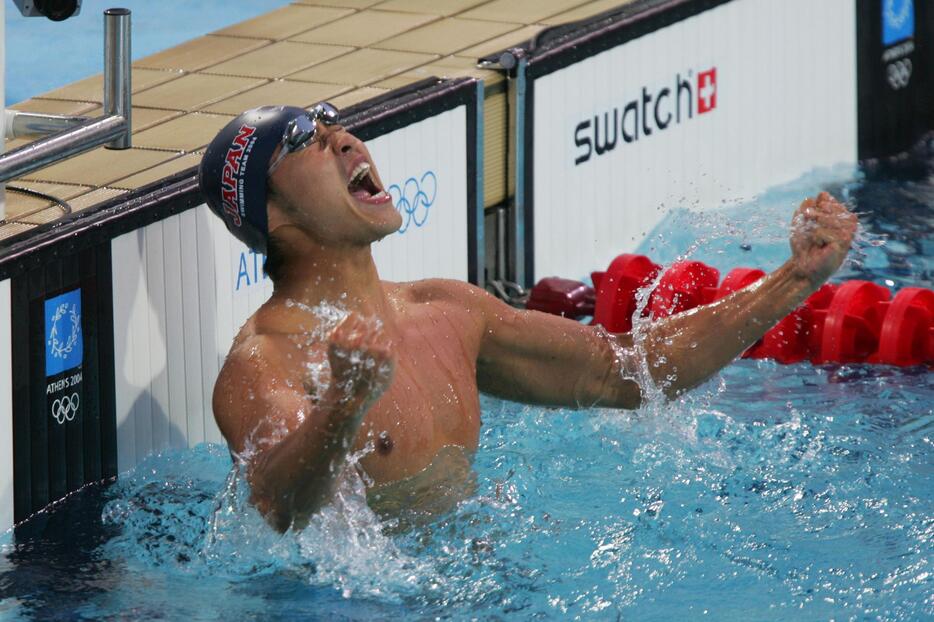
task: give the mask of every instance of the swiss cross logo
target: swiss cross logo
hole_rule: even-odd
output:
[[[717,95],[716,67],[698,74],[698,113],[701,114],[708,112],[716,107]]]

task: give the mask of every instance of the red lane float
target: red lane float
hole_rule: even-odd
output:
[[[529,299],[526,304],[526,308],[575,319],[594,315],[595,295],[594,289],[578,281],[556,277],[550,277],[541,280],[532,289]]]
[[[854,280],[839,285],[829,284],[822,286],[797,309],[783,319],[742,355],[747,358],[773,359],[783,364],[809,360],[814,363],[843,363],[866,362],[901,366],[934,364],[934,291],[918,288],[903,288],[893,300],[888,289],[867,281]],[[526,307],[573,318],[593,315],[593,324],[603,325],[609,332],[629,332],[632,328],[632,317],[636,310],[638,292],[658,279],[641,315],[656,320],[719,300],[754,283],[766,275],[761,269],[737,268],[729,272],[718,287],[719,271],[699,261],[678,261],[659,277],[662,268],[643,255],[625,254],[615,258],[606,271],[592,273],[594,289],[580,282],[553,277],[540,281],[533,289]]]
[[[880,329],[891,295],[886,288],[867,281],[854,280],[844,283],[838,288],[826,310],[816,311],[816,329],[822,325],[819,350],[811,360],[815,363],[847,363],[863,361],[877,350]],[[823,316],[823,322],[819,319]]]
[[[869,358],[869,362],[901,366],[917,365],[934,361],[934,291],[917,288],[903,288],[889,305],[880,330],[878,351]]]
[[[596,300],[593,324],[601,325],[611,332],[629,332],[632,328],[632,317],[637,305],[636,294],[639,289],[649,285],[657,276],[662,268],[644,256],[625,254],[617,257],[613,260],[605,273],[596,272],[591,275],[596,291]]]
[[[730,294],[746,287],[763,278],[766,274],[763,270],[748,268],[735,268],[729,272],[722,282],[714,297],[714,301],[725,297]]]
[[[719,281],[719,270],[698,261],[681,261],[675,263],[663,274],[651,296],[648,305],[649,316],[653,319],[661,319],[711,302],[717,292],[717,285]]]

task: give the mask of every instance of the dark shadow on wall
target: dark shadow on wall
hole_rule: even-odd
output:
[[[134,466],[148,455],[172,448],[178,449],[188,446],[188,432],[172,422],[169,414],[155,396],[154,390],[168,397],[171,389],[168,365],[172,362],[169,355],[170,347],[164,328],[168,326],[167,305],[180,303],[165,291],[164,280],[147,278],[140,271],[139,275],[115,275],[114,285],[133,289],[129,292],[113,292],[117,301],[114,305],[114,375],[124,381],[116,383],[116,391],[127,390],[141,379],[128,377],[136,356],[140,356],[140,348],[152,367],[142,379],[148,380],[130,407],[130,415],[121,421],[122,413],[117,412],[117,460],[118,470]],[[139,229],[135,233],[133,252],[136,256],[133,266],[147,266],[147,254],[145,243],[146,229]],[[129,325],[132,317],[139,321],[139,310],[148,315],[147,330],[139,331],[138,327]],[[136,335],[125,334],[126,330],[138,330]],[[161,299],[165,302],[161,305],[154,302]],[[122,401],[117,399],[118,411]]]

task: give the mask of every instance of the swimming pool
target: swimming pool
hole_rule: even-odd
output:
[[[495,619],[697,619],[866,618],[914,620],[934,615],[930,561],[934,536],[934,473],[931,468],[934,391],[928,370],[864,366],[781,365],[743,360],[697,390],[672,404],[651,404],[637,412],[540,410],[484,397],[480,448],[473,462],[475,489],[451,511],[432,517],[408,514],[380,519],[366,508],[359,488],[348,482],[340,500],[299,536],[276,536],[250,510],[240,512],[244,494],[224,449],[213,444],[151,457],[114,485],[92,485],[29,520],[5,546],[0,568],[0,618],[115,618],[295,619],[301,617]],[[800,197],[827,187],[864,212],[860,249],[836,278],[865,278],[892,288],[934,286],[934,158],[885,172],[823,171],[711,215],[682,210],[668,217],[638,250],[667,263],[692,246],[692,256],[724,269],[747,264],[772,269],[787,252],[787,214]]]
[[[66,84],[101,72],[103,67],[103,11],[116,5],[132,10],[132,59],[136,60],[193,38],[288,4],[287,0],[212,0],[193,3],[171,2],[153,2],[145,0],[83,0],[80,14],[62,22],[52,22],[45,18],[25,18],[12,6],[7,7],[5,16],[6,40],[6,104],[10,105],[41,94]]]

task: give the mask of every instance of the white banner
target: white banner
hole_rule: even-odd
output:
[[[11,292],[9,279],[0,282],[0,534],[13,526],[14,514],[13,510],[14,494],[13,460],[12,376]]]
[[[555,275],[578,279],[605,266],[618,253],[633,250],[671,207],[714,208],[724,200],[749,198],[769,186],[789,181],[816,167],[857,161],[855,4],[850,0],[735,0],[534,80],[534,217],[535,279]]]

